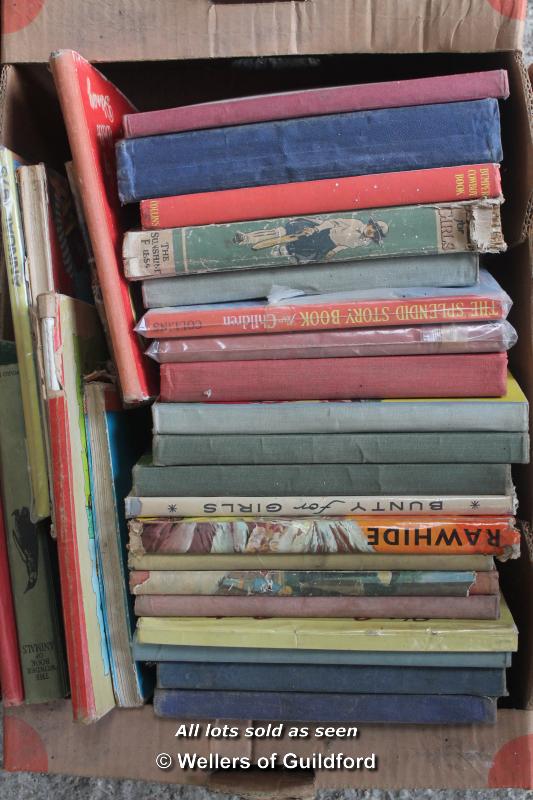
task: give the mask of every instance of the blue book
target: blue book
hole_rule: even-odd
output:
[[[127,708],[141,705],[152,692],[153,681],[147,678],[142,666],[135,661],[132,649],[132,639],[135,622],[131,598],[127,588],[126,550],[127,530],[124,509],[124,499],[131,484],[131,468],[145,443],[142,431],[147,429],[146,408],[139,411],[124,411],[115,387],[111,383],[89,382],[84,386],[84,403],[87,437],[88,472],[94,529],[96,572],[102,599],[102,613],[114,693],[118,706]]]
[[[474,101],[353,112],[122,140],[116,146],[119,196],[123,203],[165,196],[309,180],[475,163],[502,161],[498,102],[494,98]]]
[[[193,662],[254,663],[283,664],[338,664],[371,666],[376,665],[403,667],[502,668],[511,666],[511,652],[410,652],[309,650],[266,648],[245,648],[143,644],[134,639],[134,656],[136,660],[146,662],[178,661]]]
[[[486,696],[503,696],[506,692],[505,669],[482,669],[414,668],[379,666],[284,664],[273,665],[265,664],[163,662],[157,665],[157,687],[164,689],[182,689],[232,691],[303,692],[321,693],[331,688],[335,693],[352,694],[356,689],[358,693],[386,694],[393,690],[397,694],[436,694],[449,695],[464,694]]]
[[[226,692],[156,689],[154,695],[154,710],[157,716],[178,719],[208,720],[213,719],[325,722],[428,724],[459,724],[494,723],[496,718],[496,698],[465,695],[441,695],[359,694],[288,692],[230,691]]]

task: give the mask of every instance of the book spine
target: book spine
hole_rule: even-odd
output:
[[[373,496],[257,496],[242,497],[229,495],[220,497],[212,496],[196,497],[170,496],[139,496],[131,495],[125,498],[125,510],[127,518],[144,517],[169,517],[173,518],[203,516],[240,517],[244,515],[263,515],[271,517],[319,517],[333,514],[348,515],[356,513],[383,514],[424,514],[513,515],[517,509],[514,495],[463,495],[445,496],[436,494],[432,495],[390,496],[385,495]]]
[[[381,553],[432,554],[445,553],[484,554],[497,556],[502,560],[520,557],[520,532],[515,528],[513,517],[410,517],[341,517],[292,519],[248,518],[226,519],[187,518],[182,520],[162,519],[145,521],[140,527],[130,526],[129,554],[290,553]]]
[[[265,617],[288,618],[313,617],[328,618],[371,618],[398,619],[427,617],[437,619],[497,619],[499,615],[499,596],[495,595],[464,597],[302,597],[288,597],[251,596],[245,597],[216,596],[143,595],[135,599],[135,613],[139,616],[150,617]]]
[[[16,363],[0,367],[0,401],[2,412],[9,424],[0,426],[0,464],[2,475],[3,506],[11,582],[12,587],[25,703],[43,702],[63,698],[67,693],[67,680],[59,618],[51,563],[49,525],[45,520],[34,524],[30,516],[30,491],[19,369]]]
[[[442,203],[497,197],[501,195],[501,184],[499,164],[478,164],[472,165],[348,177],[210,192],[144,200],[140,203],[141,221],[144,230],[149,230],[283,217],[405,205]]]
[[[343,358],[339,365],[338,358],[310,359],[288,359],[205,363],[199,362],[162,364],[160,368],[161,380],[160,400],[164,402],[240,402],[316,400],[352,400],[358,398],[444,398],[459,394],[463,397],[504,396],[507,384],[507,353],[492,353],[486,354],[431,355]]]
[[[462,163],[493,163],[502,161],[498,101],[493,98],[467,102],[438,104],[337,114],[259,123],[251,126],[238,126],[136,139],[124,139],[116,144],[119,197],[124,204],[148,198],[253,186],[456,165]]]
[[[449,76],[439,76],[419,79],[321,88],[240,98],[230,100],[196,104],[149,112],[124,115],[124,135],[128,138],[225,126],[352,111],[411,106],[425,104],[458,102],[492,97],[505,99],[509,93],[507,74],[503,69]]]
[[[472,668],[450,670],[440,667],[414,667],[409,669],[393,666],[368,666],[325,664],[278,664],[275,668],[267,663],[242,664],[222,663],[218,664],[164,662],[157,665],[157,688],[229,691],[279,691],[322,692],[327,685],[335,686],[335,693],[352,693],[355,686],[360,693],[382,694],[390,692],[391,686],[397,694],[411,694],[448,695],[465,693],[477,696],[501,696],[505,694],[505,670],[496,668],[483,670]]]
[[[268,297],[275,287],[287,287],[286,296],[362,290],[394,286],[400,288],[423,286],[461,287],[477,284],[479,277],[478,254],[470,252],[422,256],[379,258],[366,262],[362,260],[324,264],[310,264],[242,270],[181,275],[142,281],[142,292],[145,308],[191,305],[218,302],[230,302]]]
[[[494,570],[494,557],[486,555],[445,555],[403,554],[363,553],[319,554],[313,553],[279,554],[264,553],[258,554],[239,553],[226,554],[222,553],[193,555],[189,554],[143,554],[129,553],[128,562],[130,569],[144,572],[169,571],[180,572],[194,570],[242,570],[259,569],[264,570],[281,569],[346,570],[367,571],[372,569],[393,571],[398,570],[481,571],[486,572]]]
[[[21,382],[24,421],[28,446],[28,465],[32,495],[30,505],[31,519],[35,521],[47,518],[50,513],[50,500],[45,439],[45,430],[43,424],[36,364],[33,349],[33,341],[27,285],[23,231],[15,174],[15,157],[6,147],[0,147],[0,166],[2,181],[1,204],[1,220],[4,255],[7,272],[12,317]]]
[[[480,583],[481,589],[488,588],[490,582],[481,578],[485,573],[438,571],[373,571],[247,570],[219,571],[204,570],[179,572],[165,571],[131,571],[129,581],[130,591],[134,596],[157,595],[245,596],[292,597],[408,596],[454,596],[465,597],[471,594],[493,594],[475,589],[476,584]],[[486,573],[489,577],[494,573]]]
[[[2,701],[5,707],[20,705],[24,700],[24,690],[21,669],[11,577],[10,576],[7,545],[7,531],[4,521],[4,512],[2,500],[0,494],[0,655],[0,684],[2,695]]]
[[[156,394],[154,377],[141,350],[140,343],[133,330],[136,318],[129,286],[123,275],[120,265],[120,245],[122,236],[119,201],[116,195],[114,141],[121,133],[121,121],[124,114],[133,111],[133,107],[119,91],[85,60],[71,51],[61,51],[52,55],[50,63],[66,126],[93,251],[112,345],[113,357],[116,363],[123,400],[129,404],[137,404],[145,401]]]
[[[133,481],[132,494],[138,496],[156,496],[167,495],[224,497],[229,496],[238,486],[243,496],[280,495],[289,487],[294,495],[322,495],[326,488],[334,495],[349,495],[355,485],[364,495],[453,494],[510,494],[512,490],[510,465],[500,464],[459,464],[451,470],[448,464],[340,464],[234,465],[229,469],[225,466],[173,466],[159,467],[140,462],[133,469]]]
[[[404,327],[353,329],[312,333],[262,334],[225,337],[200,337],[196,339],[169,339],[153,340],[145,353],[159,363],[222,362],[248,360],[262,360],[413,355],[431,355],[492,352],[505,352],[517,342],[516,332],[506,320],[485,323],[426,325]]]
[[[461,695],[340,694],[329,693],[325,694],[298,692],[226,692],[191,690],[156,689],[154,696],[154,710],[157,717],[180,719],[246,719],[279,721],[298,720],[305,722],[352,722],[356,720],[360,723],[447,724],[494,723],[496,716],[496,698]],[[211,753],[210,765],[213,770],[219,768],[218,755]],[[318,765],[325,757],[319,754],[314,757]]]
[[[464,252],[498,252],[505,249],[501,225],[499,200],[487,200],[452,204],[397,207],[295,217],[285,217],[221,224],[126,232],[123,243],[124,274],[131,280],[210,272],[330,262],[342,262],[362,259]]]
[[[250,435],[154,435],[152,447],[153,463],[158,466],[172,465],[326,463],[431,463],[432,457],[442,463],[458,463],[471,461],[474,454],[477,463],[527,463],[529,459],[529,436],[518,433],[434,433],[346,434]]]

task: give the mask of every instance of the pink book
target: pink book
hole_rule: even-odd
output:
[[[229,99],[134,114],[128,112],[123,119],[124,136],[129,138],[243,124],[354,111],[474,100],[485,98],[507,98],[509,94],[507,71],[499,69],[485,71],[407,80],[321,88]]]
[[[179,617],[219,617],[226,616],[249,617],[327,617],[340,618],[344,617],[391,618],[418,618],[495,619],[499,618],[499,595],[477,595],[466,597],[428,597],[404,596],[386,597],[352,596],[320,597],[280,597],[264,595],[253,596],[145,595],[135,597],[135,612],[138,616]]]
[[[166,402],[242,402],[300,400],[334,400],[386,398],[476,397],[503,396],[506,390],[507,353],[479,354],[376,357],[278,360],[218,362],[178,363],[161,365],[161,401]]]

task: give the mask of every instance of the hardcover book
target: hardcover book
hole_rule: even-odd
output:
[[[491,97],[506,98],[509,93],[507,74],[505,70],[489,70],[480,72],[431,77],[413,80],[394,81],[319,88],[214,101],[149,112],[124,115],[124,135],[128,138],[265,121],[378,108],[387,108],[445,102],[446,103]]]
[[[498,199],[438,205],[410,206],[294,217],[279,217],[274,219],[146,231],[130,231],[124,236],[123,247],[124,273],[131,280],[137,280],[222,271],[373,259],[403,256],[423,256],[471,252],[497,252],[505,250]]]
[[[212,570],[272,570],[276,569],[293,570],[353,570],[357,571],[380,570],[410,570],[469,571],[486,572],[494,570],[494,557],[486,555],[448,555],[444,554],[430,555],[419,553],[413,555],[390,553],[368,553],[291,553],[287,554],[257,553],[223,553],[191,555],[190,553],[172,554],[143,554],[129,553],[128,560],[129,569],[152,573],[159,571],[170,571],[174,572]]]
[[[78,54],[69,49],[52,53],[50,63],[62,108],[77,176],[82,189],[81,194],[95,261],[123,398],[129,404],[144,402],[156,393],[155,381],[148,361],[143,357],[141,344],[133,331],[136,316],[128,283],[124,278],[120,261],[120,251],[122,236],[121,217],[116,188],[114,141],[120,134],[123,115],[135,109],[117,88]]]
[[[198,518],[178,520],[166,519],[147,520],[140,526],[130,525],[130,554],[229,553],[418,553],[430,554],[447,553],[483,554],[494,555],[503,561],[520,556],[520,533],[514,526],[514,519],[507,517],[486,518],[461,516],[453,518],[437,517],[355,517],[339,517],[298,519],[240,518],[227,520]]]
[[[28,509],[33,523],[50,515],[50,497],[45,438],[45,423],[43,417],[36,359],[34,351],[30,311],[31,305],[28,293],[28,282],[26,252],[20,206],[16,181],[16,170],[22,163],[18,157],[4,146],[0,146],[0,167],[2,174],[2,188],[0,209],[4,258],[7,271],[12,318],[20,375],[25,433],[28,444],[27,453],[31,492]]]
[[[403,570],[389,571],[311,570],[205,570],[196,571],[131,571],[129,579],[130,590],[135,596],[156,595],[254,596],[290,597],[379,596],[450,596],[489,595],[499,592],[498,571],[481,572]]]
[[[119,196],[123,204],[148,198],[280,183],[465,164],[500,162],[502,157],[498,103],[497,99],[482,99],[473,101],[351,112],[214,129],[123,140],[116,147]]]
[[[162,364],[160,368],[161,382],[160,401],[165,402],[245,402],[297,400],[348,400],[366,398],[406,398],[429,397],[442,398],[459,394],[465,397],[504,396],[507,384],[507,353],[389,356],[344,358],[340,361],[336,358],[257,360],[211,363],[207,362]]]
[[[154,711],[157,716],[178,719],[201,719],[268,720],[277,721],[296,720],[306,722],[343,722],[405,724],[465,724],[494,723],[496,719],[496,698],[467,695],[440,695],[358,694],[289,692],[285,693],[274,692],[214,691],[156,689],[154,696]]]
[[[247,647],[280,649],[361,651],[468,652],[488,652],[515,651],[517,647],[517,631],[508,608],[502,598],[500,619],[496,620],[403,620],[313,619],[191,618],[174,618],[140,617],[137,623],[137,638],[140,643],[149,644],[224,647]]]
[[[495,352],[505,352],[517,342],[516,333],[507,320],[499,320],[494,322],[429,325],[324,331],[313,333],[263,334],[222,337],[201,337],[194,339],[158,339],[151,342],[146,354],[159,363],[175,363],[254,360],[378,356]]]
[[[116,705],[103,612],[104,600],[98,574],[96,542],[92,506],[82,382],[84,376],[106,367],[107,350],[95,307],[60,294],[48,294],[39,296],[39,310],[44,358],[52,463],[52,481],[55,516],[54,523],[58,544],[63,610],[74,719],[88,722],[97,720]]]
[[[415,286],[472,286],[479,280],[478,253],[466,252],[425,256],[421,255],[319,264],[307,264],[271,267],[267,269],[244,269],[222,272],[191,273],[184,275],[157,277],[142,281],[142,295],[145,308],[151,308],[237,301],[277,295],[288,298],[302,294],[309,295],[330,292],[351,291],[393,286],[403,288]]]
[[[466,431],[528,431],[529,412],[527,399],[514,377],[508,373],[506,394],[498,398],[436,398],[372,400],[345,402],[273,402],[209,404],[205,403],[154,403],[152,407],[153,431],[160,434],[268,434],[381,432]]]
[[[430,463],[435,460],[441,463],[458,463],[471,461],[474,456],[477,463],[529,463],[529,438],[527,434],[512,432],[458,432],[424,433],[292,434],[250,435],[154,435],[152,445],[153,463],[159,466],[172,465],[235,464],[338,463]]]
[[[159,663],[157,667],[157,688],[230,691],[305,692],[323,692],[331,686],[336,693],[353,693],[355,686],[360,693],[387,694],[393,686],[395,694],[418,694],[441,695],[468,694],[480,696],[505,696],[505,671],[501,669],[457,669],[413,667],[409,668],[381,666],[338,665],[333,661],[328,665],[305,664],[279,664],[274,668],[269,664],[230,663],[170,662]]]
[[[436,619],[497,619],[499,615],[499,595],[480,595],[469,597],[318,597],[260,597],[256,596],[242,597],[211,597],[179,595],[143,595],[135,599],[135,614],[144,617],[198,617],[309,618],[389,618],[430,617]]]
[[[4,423],[0,427],[0,466],[2,478],[2,501],[13,598],[25,703],[39,703],[65,697],[68,691],[68,682],[63,647],[61,626],[54,581],[52,542],[48,523],[44,521],[34,523],[30,516],[31,494],[21,393],[20,375],[15,353],[10,362],[0,366],[0,403]],[[2,651],[2,661],[10,654]]]
[[[142,644],[135,640],[134,645],[134,654],[137,660],[148,662],[199,662],[207,665],[225,663],[230,663],[235,666],[241,664],[288,665],[331,665],[384,666],[397,668],[408,667],[459,669],[502,669],[510,666],[512,654],[507,652],[440,652],[378,651],[304,650],[275,648],[190,646],[172,645]],[[269,669],[273,674],[277,667]]]
[[[253,497],[279,495],[286,492],[288,496],[323,496],[326,490],[334,496],[349,496],[355,489],[363,495],[435,495],[484,494],[509,495],[513,493],[510,465],[501,464],[459,464],[452,471],[448,464],[339,464],[233,465],[230,470],[225,466],[175,466],[157,467],[144,457],[133,469],[133,483],[131,495],[141,497],[181,496],[196,497],[230,497],[238,488],[240,495]]]
[[[162,308],[148,310],[137,325],[136,330],[147,338],[186,338],[202,336],[272,333],[337,329],[363,328],[462,322],[479,322],[506,319],[512,304],[510,298],[486,270],[480,270],[480,284],[469,288],[415,287],[406,289],[386,288],[353,292],[296,297],[278,302],[262,301]]]
[[[333,179],[314,180],[226,190],[144,200],[140,204],[142,228],[146,230],[293,216],[404,205],[441,203],[499,197],[501,193],[499,164],[480,164],[355,176]]]

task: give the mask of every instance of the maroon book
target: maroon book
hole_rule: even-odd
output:
[[[126,114],[123,118],[124,136],[128,138],[293,118],[365,110],[473,100],[491,97],[496,98],[506,98],[509,94],[507,71],[497,69],[486,71],[406,80],[320,88],[236,98],[135,114]]]
[[[135,597],[135,613],[139,616],[216,617],[230,616],[245,617],[275,617],[386,618],[499,619],[499,595],[477,595],[466,597],[412,597],[406,596],[384,597],[352,596],[320,597],[275,597],[264,595],[234,596],[164,595],[146,595]]]
[[[221,362],[175,363],[161,365],[161,401],[166,402],[242,402],[296,400],[327,400],[446,397],[479,397],[504,396],[506,389],[507,353],[476,354],[307,359],[291,359]]]

